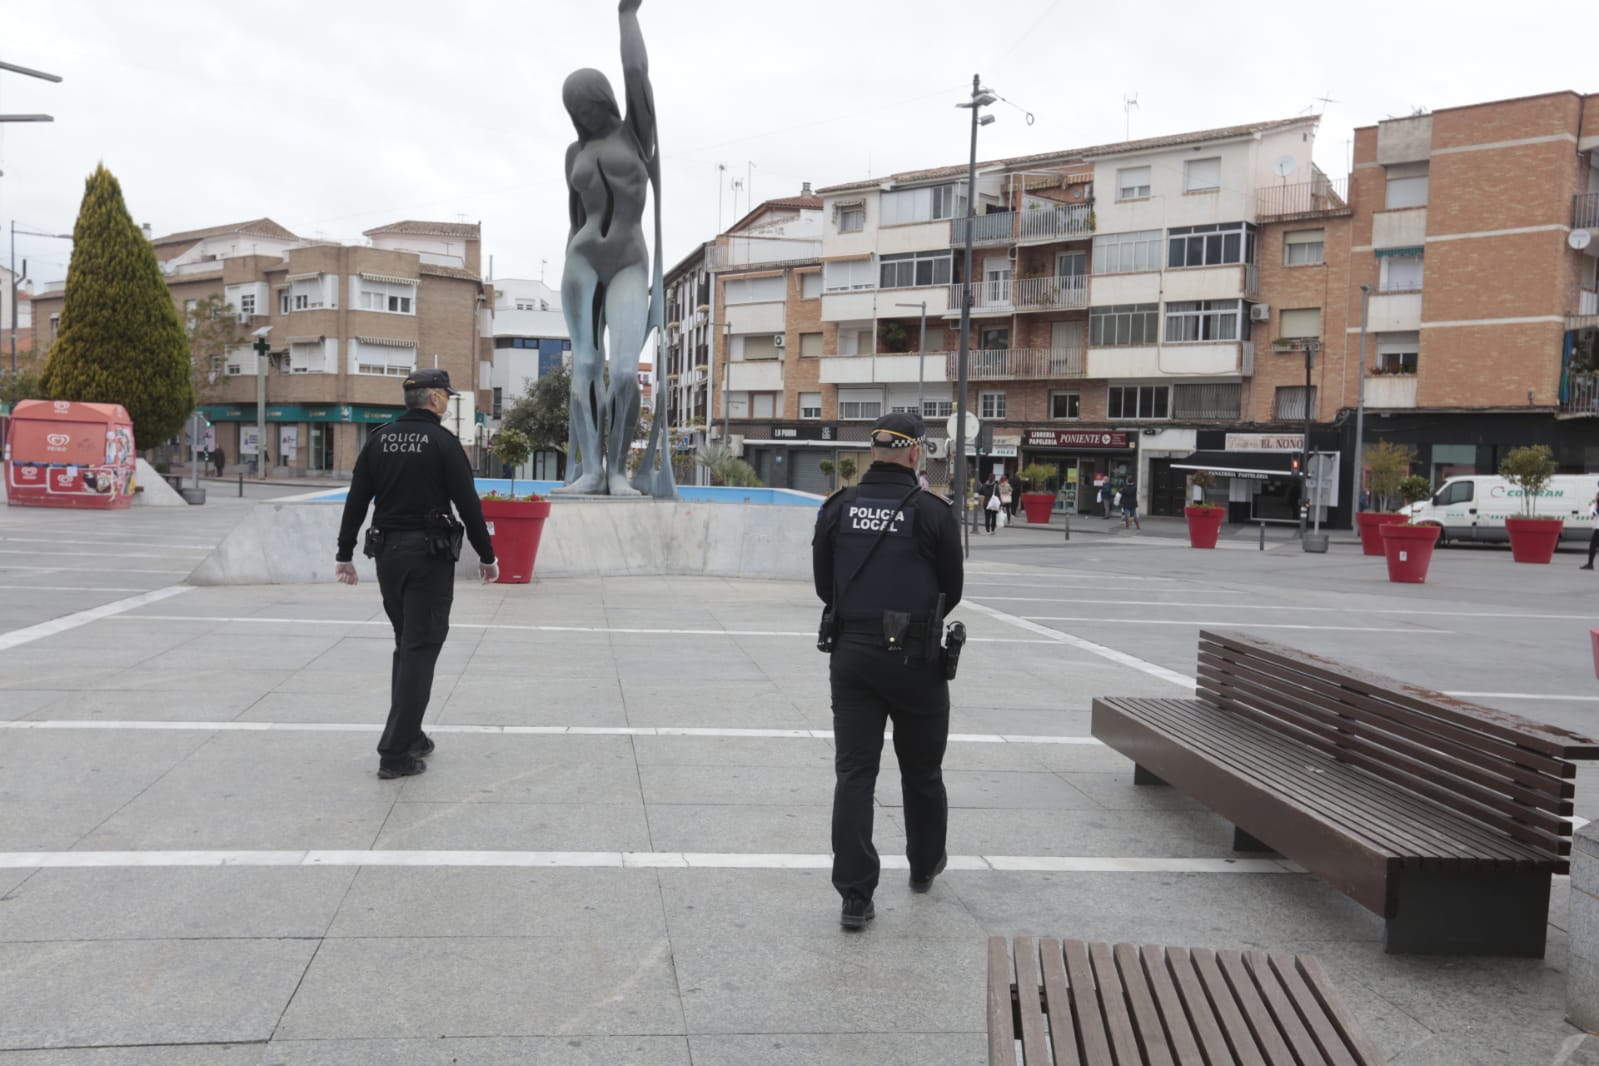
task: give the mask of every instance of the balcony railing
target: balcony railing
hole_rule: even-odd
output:
[[[1257,190],[1257,218],[1264,219],[1337,212],[1350,210],[1347,200],[1347,179],[1330,179],[1316,170],[1313,180],[1309,182],[1262,187]]]
[[[1579,294],[1576,315],[1581,316],[1588,316],[1599,315],[1599,291],[1580,290]]]
[[[1599,378],[1591,374],[1575,374],[1567,381],[1561,405],[1562,411],[1569,413],[1599,414]]]
[[[1023,242],[1065,240],[1090,237],[1093,232],[1093,210],[1090,204],[1061,204],[1050,206],[1024,209],[1019,216],[1018,239]]]
[[[995,312],[1009,312],[1015,309],[1014,301],[1017,282],[1007,278],[980,282],[972,286],[972,309],[974,313]],[[949,285],[949,313],[958,315],[965,286],[959,282]]]
[[[1018,279],[1010,284],[1013,290],[1012,301],[1016,311],[1071,310],[1085,309],[1088,305],[1088,284],[1085,275]]]
[[[1599,193],[1578,194],[1574,198],[1572,227],[1585,229],[1594,228],[1599,228]]]
[[[816,239],[730,236],[721,239],[725,242],[708,249],[708,265],[711,270],[719,272],[771,265],[817,260],[821,254],[822,242]]]
[[[950,242],[951,246],[963,246],[966,241],[967,224],[971,223],[973,244],[978,245],[1011,244],[1015,239],[1015,212],[1005,211],[976,216],[970,220],[964,217],[951,219]]]
[[[968,351],[968,379],[972,381],[1015,380],[1045,380],[1057,378],[1082,378],[1086,365],[1085,349],[1081,347],[1063,348],[1015,349],[981,349]],[[958,352],[947,353],[946,373],[950,381],[958,380]]]

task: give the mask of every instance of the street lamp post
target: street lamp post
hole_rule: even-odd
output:
[[[1364,381],[1366,365],[1368,313],[1370,285],[1361,284],[1360,364],[1357,373],[1357,403],[1351,505],[1352,528],[1358,528],[1358,521],[1354,516],[1360,509],[1360,500],[1363,487],[1363,429],[1364,407]]]
[[[920,328],[918,346],[918,394],[917,413],[919,417],[925,417],[923,396],[924,388],[926,321],[926,300],[917,303],[899,302],[895,306],[907,308],[918,307],[920,311]]]
[[[10,252],[9,281],[11,314],[10,319],[10,371],[12,376],[17,375],[18,367],[16,340],[16,332],[18,328],[18,307],[17,290],[19,286],[16,270],[15,237],[19,232],[26,236],[44,237],[72,241],[72,234],[57,234],[18,229],[14,218],[10,224]]]
[[[1300,537],[1304,537],[1309,509],[1312,505],[1310,499],[1310,475],[1309,466],[1311,429],[1314,412],[1312,401],[1312,371],[1319,342],[1308,338],[1304,341],[1305,363],[1305,389],[1304,393],[1305,423],[1301,463],[1301,496]]]
[[[961,292],[960,330],[957,365],[957,396],[954,491],[962,511],[962,524],[964,528],[969,505],[966,483],[965,445],[966,431],[970,318],[972,302],[972,274],[976,195],[975,184],[976,151],[978,127],[995,121],[992,115],[979,115],[981,108],[997,101],[997,95],[982,87],[980,75],[973,74],[971,99],[955,106],[971,110],[970,140],[965,225],[964,258]],[[965,550],[969,555],[969,539]]]

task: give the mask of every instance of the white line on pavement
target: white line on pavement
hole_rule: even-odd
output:
[[[1265,623],[1245,620],[1141,619],[1115,618],[1098,615],[1088,616],[1029,616],[1030,620],[1041,622],[1068,622],[1125,625],[1153,625],[1203,627],[1238,627],[1252,629],[1273,629],[1368,632],[1373,633],[1400,633],[1435,636],[1452,635],[1452,631],[1438,630],[1430,628],[1405,627],[1383,628],[1367,626],[1342,626],[1321,624]]]
[[[1018,597],[981,595],[981,600],[997,602],[1025,602],[1129,606],[1156,606],[1166,608],[1196,608],[1267,611],[1291,611],[1297,613],[1338,613],[1384,615],[1417,615],[1436,617],[1440,612],[1436,609],[1401,609],[1371,608],[1355,606],[1339,607],[1208,602],[1202,603],[1163,601],[1136,601],[1124,599],[1093,599],[1046,597]],[[1592,614],[1560,614],[1505,612],[1476,612],[1448,611],[1450,618],[1491,618],[1590,621]]]
[[[685,737],[693,738],[832,739],[832,730],[792,729],[753,729],[661,726],[651,727],[473,725],[429,724],[429,734],[572,736]],[[235,732],[339,732],[372,733],[381,731],[381,723],[302,723],[290,722],[79,719],[0,721],[0,730],[97,730]],[[1102,742],[1090,736],[959,733],[948,735],[949,743],[1062,745],[1073,746],[1102,746]]]
[[[0,651],[12,648],[54,635],[189,591],[188,586],[169,586],[119,601],[88,609],[35,625],[0,634]]]
[[[111,546],[104,541],[57,538],[0,536],[0,542],[11,543],[73,544],[82,545],[98,545],[104,547]],[[177,543],[162,541],[143,546],[179,550],[187,549],[209,551],[215,548],[216,544]]]
[[[1545,700],[1568,702],[1599,702],[1599,696],[1589,695],[1567,695],[1548,693],[1479,692],[1473,691],[1447,691],[1443,694],[1453,697],[1464,699]]]
[[[1190,690],[1195,687],[1195,679],[1126,653],[1036,623],[968,599],[966,605],[1012,625],[1048,638],[1058,643],[1070,646]]]
[[[39,591],[96,593],[131,592],[140,592],[148,590],[132,587],[57,586],[16,584],[0,584],[0,590]]]
[[[647,869],[801,869],[828,870],[833,857],[824,854],[707,853],[682,852],[437,850],[233,850],[229,851],[124,851],[0,852],[0,869],[212,867],[231,866],[262,867],[517,867]],[[1276,859],[1168,858],[1161,857],[949,855],[948,871],[1111,873],[1262,874],[1301,875],[1299,867]],[[909,868],[904,857],[883,855],[880,864],[886,869],[901,870]]]
[[[70,564],[55,566],[41,566],[0,564],[0,571],[22,571],[48,573],[58,573],[76,568],[81,569],[80,564]],[[143,569],[117,565],[114,570],[118,575],[131,573],[148,574],[177,575],[187,576],[193,571],[189,569]],[[110,557],[102,553],[97,558],[105,559]]]
[[[153,552],[149,553],[129,552],[117,550],[96,552],[52,551],[41,549],[31,549],[25,550],[0,548],[0,555],[16,555],[43,556],[51,558],[87,558],[104,561],[110,558],[121,559],[130,558],[153,559],[171,558],[172,552]],[[113,546],[108,544],[107,548],[112,550]]]

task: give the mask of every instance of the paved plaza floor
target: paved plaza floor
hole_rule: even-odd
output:
[[[275,1066],[323,1064],[975,1064],[985,1061],[985,937],[1000,933],[1315,953],[1374,1040],[1399,1065],[1599,1063],[1599,1043],[1564,1022],[1567,880],[1557,877],[1544,960],[1385,956],[1379,920],[1319,880],[1275,859],[1234,859],[1229,825],[1168,788],[1134,788],[1130,762],[1089,737],[1088,705],[1095,695],[1182,696],[1191,682],[1198,628],[1231,627],[1580,731],[1599,733],[1599,688],[1588,643],[1599,587],[1568,553],[1548,567],[1515,566],[1506,551],[1440,551],[1426,586],[1396,586],[1343,535],[1321,556],[1274,531],[1262,552],[1252,529],[1197,553],[1157,519],[1144,532],[1015,528],[973,538],[967,601],[956,612],[972,634],[952,696],[949,869],[926,896],[907,891],[897,776],[888,757],[879,782],[876,842],[885,859],[875,921],[863,934],[844,933],[828,877],[832,750],[825,659],[813,650],[817,605],[808,583],[661,576],[460,586],[427,722],[438,747],[424,776],[385,783],[374,775],[393,642],[374,586],[188,587],[183,578],[267,490],[251,486],[242,500],[215,491],[205,507],[100,514],[0,508],[0,1066]],[[1577,813],[1599,818],[1599,772],[1578,779]]]

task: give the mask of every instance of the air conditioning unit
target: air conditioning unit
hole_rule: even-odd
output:
[[[1250,320],[1253,322],[1268,322],[1270,319],[1270,305],[1262,303],[1257,303],[1250,306]]]
[[[950,449],[950,441],[946,438],[929,437],[924,440],[924,454],[927,459],[942,459],[948,456]]]
[[[784,334],[773,335],[772,342],[775,348],[781,349],[785,347],[786,343],[786,338]]]
[[[745,436],[741,434],[730,434],[728,440],[729,452],[735,457],[743,458],[744,446]]]

